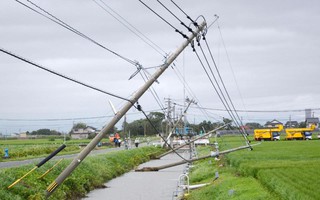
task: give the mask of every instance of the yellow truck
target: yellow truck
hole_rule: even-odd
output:
[[[313,123],[310,127],[304,128],[288,128],[285,130],[286,134],[286,140],[311,140],[312,138],[312,132],[316,127],[315,123],[314,125]]]
[[[280,133],[283,129],[283,125],[279,124],[275,126],[277,127],[270,128],[256,129],[254,131],[254,139],[258,141],[265,140],[280,140]]]

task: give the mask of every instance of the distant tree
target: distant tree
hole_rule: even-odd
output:
[[[50,135],[61,135],[61,132],[59,132],[55,130],[50,130]]]
[[[225,124],[229,124],[230,123],[231,124],[232,120],[227,118],[223,118],[223,121]],[[230,126],[231,126],[231,125],[230,125]]]
[[[249,122],[251,123],[246,123],[245,126],[246,126],[250,129],[255,129],[264,127],[260,124],[255,122]]]
[[[94,132],[95,133],[91,133],[88,135],[88,139],[92,139],[98,134]]]
[[[29,132],[26,133],[29,135],[61,135],[61,132],[55,131],[57,130],[43,129],[38,129],[40,130]]]
[[[88,126],[84,123],[78,123],[74,125],[73,128],[76,129],[84,129]]]
[[[213,126],[211,122],[212,121],[208,121],[204,120],[203,122],[199,123],[198,128],[199,131],[204,129],[206,132],[212,130]]]
[[[208,132],[219,127],[223,125],[224,124],[220,122],[216,122],[212,123],[213,122],[209,121],[204,120],[204,121],[198,124],[198,131],[201,132],[199,131],[204,131],[204,129],[207,133]]]
[[[299,126],[298,124],[299,128],[305,128],[306,126],[306,122],[304,120],[303,122],[299,122]]]
[[[127,128],[126,128],[129,133],[130,130],[131,136],[140,136],[144,135],[144,126],[146,121],[142,119],[138,119],[140,120],[136,120],[130,123],[128,123]]]
[[[131,136],[143,136],[144,134],[148,135],[152,135],[157,134],[157,133],[162,131],[162,123],[165,118],[165,116],[163,113],[159,112],[151,112],[147,115],[150,122],[146,119],[142,119],[136,120],[130,123],[126,123],[126,132],[127,134],[130,130]],[[151,121],[152,125],[150,123]]]
[[[36,135],[51,135],[51,130],[49,129],[40,129],[36,131]]]

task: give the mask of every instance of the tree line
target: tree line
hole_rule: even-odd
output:
[[[130,136],[132,137],[153,136],[160,133],[168,133],[173,125],[169,123],[166,119],[164,114],[160,112],[150,112],[147,116],[149,117],[147,118],[135,120],[131,123],[125,122],[122,125],[121,130],[114,126],[107,134],[107,138],[110,134],[114,134],[117,132],[123,137],[128,137],[130,132]],[[185,125],[184,122],[179,122],[177,127],[183,127],[186,125],[194,133],[198,134],[202,132],[206,132],[217,128],[228,123],[231,124],[224,129],[231,129],[229,130],[239,129],[233,125],[231,120],[227,118],[223,118],[223,122],[213,122],[205,120],[198,124],[192,124],[188,122]],[[27,132],[28,135],[62,135],[62,133],[58,131],[54,130],[46,129],[40,129],[36,131]],[[252,129],[263,128],[262,124],[255,122],[249,122],[244,125],[246,129]],[[85,129],[88,124],[80,122],[82,123],[77,123],[73,125],[72,130],[68,133],[71,134],[73,130],[78,129]],[[305,127],[305,122],[300,122],[298,127]],[[93,133],[90,138],[92,138],[98,133]]]

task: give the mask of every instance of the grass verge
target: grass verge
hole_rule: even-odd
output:
[[[163,152],[163,150],[155,147],[144,147],[142,148],[137,148],[130,150],[109,153],[102,155],[91,156],[85,159],[79,166],[64,182],[53,194],[49,199],[78,199],[85,196],[87,193],[95,188],[103,187],[104,183],[124,173],[129,171],[138,165],[149,160],[150,156],[153,154],[159,154]],[[69,164],[72,160],[64,160],[51,172],[42,179],[38,179],[45,171],[53,166],[55,162],[49,162],[40,168],[36,170],[13,187],[9,189],[6,188],[17,179],[21,177],[35,166],[33,165],[27,165],[20,167],[6,169],[0,170],[0,199],[13,200],[25,199],[32,200],[38,200],[45,199],[44,192],[48,186]]]

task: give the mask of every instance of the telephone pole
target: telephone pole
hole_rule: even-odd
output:
[[[183,42],[181,46],[172,54],[168,57],[166,61],[144,84],[133,96],[123,107],[122,109],[118,111],[108,124],[104,127],[96,137],[92,139],[90,143],[85,147],[53,182],[47,187],[46,192],[46,197],[49,197],[57,188],[73,171],[86,157],[105,136],[115,125],[127,112],[138,100],[146,91],[163,73],[173,62],[179,55],[189,44],[206,26],[206,22],[203,22],[198,28],[198,29],[189,36],[187,40]]]

